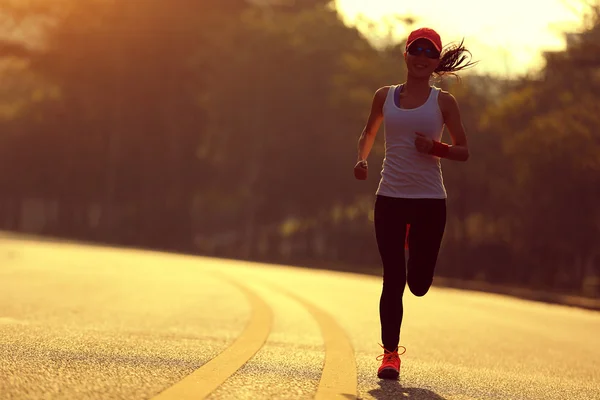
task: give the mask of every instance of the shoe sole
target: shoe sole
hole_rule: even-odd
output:
[[[392,368],[385,368],[378,373],[378,377],[381,379],[386,379],[397,380],[399,376],[399,371],[396,370]]]

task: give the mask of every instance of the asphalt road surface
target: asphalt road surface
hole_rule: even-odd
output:
[[[380,381],[376,376],[380,346],[378,306],[381,279],[367,276],[129,250],[25,240],[0,235],[0,399],[151,399],[155,400],[188,399],[407,399],[411,400],[530,399],[600,399],[600,313],[485,294],[434,287],[423,299],[407,293],[401,344],[406,347],[399,381]]]

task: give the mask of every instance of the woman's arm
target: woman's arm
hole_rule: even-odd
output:
[[[358,161],[366,161],[371,150],[381,123],[383,119],[383,105],[386,99],[390,87],[382,87],[376,91],[373,99],[369,116],[366,124],[360,136],[358,143]]]
[[[445,123],[449,131],[453,144],[450,146],[445,158],[457,161],[467,161],[469,157],[469,151],[467,139],[458,104],[456,98],[451,94],[443,91],[440,95],[440,104]]]
[[[438,157],[456,161],[467,161],[469,157],[469,152],[467,139],[460,113],[458,103],[454,96],[447,92],[440,92],[439,103],[445,124],[449,131],[453,144],[449,145],[431,140],[421,133],[416,132],[415,145],[417,150],[423,153],[430,154]]]

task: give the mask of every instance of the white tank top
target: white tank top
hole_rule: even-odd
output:
[[[440,141],[443,133],[444,125],[443,117],[438,102],[439,88],[432,87],[427,101],[419,107],[412,109],[401,109],[395,102],[395,91],[401,85],[392,85],[389,90],[386,100],[383,106],[385,147],[385,156],[381,173],[381,179],[376,193],[380,195],[401,198],[446,198],[447,195],[443,181],[440,158],[418,152],[414,144],[415,132],[421,132],[431,139]]]

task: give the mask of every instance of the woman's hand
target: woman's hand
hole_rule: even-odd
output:
[[[354,175],[356,179],[361,180],[366,180],[368,175],[368,165],[366,160],[359,160],[355,166],[354,169]]]
[[[429,154],[433,146],[433,140],[427,137],[423,134],[418,132],[415,132],[416,136],[414,141],[416,149],[420,152],[425,154]]]

